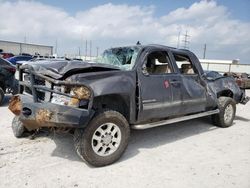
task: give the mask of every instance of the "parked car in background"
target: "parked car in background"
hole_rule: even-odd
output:
[[[16,65],[18,61],[28,61],[32,59],[33,57],[32,56],[28,56],[18,55],[19,56],[14,56],[10,58],[6,59],[14,65]]]
[[[4,98],[5,93],[9,93],[16,94],[18,91],[18,82],[15,78],[15,74],[16,70],[15,66],[11,64],[11,63],[6,60],[2,58],[0,58],[0,106]]]
[[[1,58],[6,59],[14,56],[15,55],[11,53],[1,52],[0,55]]]
[[[223,75],[225,76],[229,76],[233,77],[240,88],[245,89],[250,89],[250,75],[246,73],[240,73],[228,72]]]
[[[25,53],[21,53],[18,55],[25,56],[33,56],[31,54]]]

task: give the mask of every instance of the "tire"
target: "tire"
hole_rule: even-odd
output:
[[[4,97],[4,92],[2,88],[0,86],[0,106],[2,104]]]
[[[219,127],[226,128],[232,126],[234,118],[235,118],[236,108],[236,103],[232,98],[228,97],[221,97],[218,99],[219,103],[218,105],[220,112],[219,114],[212,115],[212,120],[215,125]]]
[[[12,127],[13,133],[16,138],[19,138],[24,137],[24,134],[26,130],[24,126],[23,127],[23,123],[19,120],[19,116],[15,116],[13,119],[12,123]]]
[[[105,166],[113,163],[121,157],[125,150],[128,144],[130,133],[130,128],[128,123],[124,116],[118,112],[110,110],[107,110],[98,114],[92,119],[85,129],[76,129],[74,135],[74,143],[75,149],[78,155],[84,160],[91,165],[98,167]]]
[[[13,96],[14,95],[18,94],[19,86],[19,81],[16,79],[14,79],[12,91]]]

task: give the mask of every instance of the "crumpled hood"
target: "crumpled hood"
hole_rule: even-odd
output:
[[[82,72],[80,73],[89,72],[95,72],[106,71],[119,70],[119,67],[114,66],[105,64],[93,63],[84,62],[80,61],[76,61],[56,60],[42,60],[44,61],[31,62],[24,65],[22,67],[26,66],[28,67],[30,66],[38,73],[51,77],[55,79],[60,79],[66,76],[66,77],[71,75],[72,74]]]

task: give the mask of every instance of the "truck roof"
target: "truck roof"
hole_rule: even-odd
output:
[[[126,46],[114,47],[110,49],[116,48],[120,48],[127,47],[133,48],[135,47],[143,49],[144,48],[162,48],[167,49],[178,52],[190,52],[189,50],[185,49],[181,49],[177,48],[164,45],[156,44],[150,44],[146,45],[138,45]]]

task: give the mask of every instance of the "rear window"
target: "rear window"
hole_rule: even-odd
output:
[[[189,57],[188,56],[176,53],[174,53],[174,57],[177,65],[179,69],[182,74],[196,74],[197,72],[194,66],[193,66],[191,61]]]
[[[0,59],[0,65],[9,65],[11,64],[7,61],[1,58]]]

